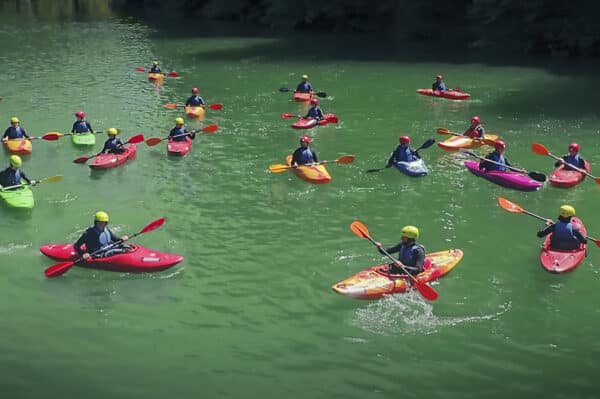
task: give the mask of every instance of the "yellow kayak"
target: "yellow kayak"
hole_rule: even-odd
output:
[[[9,139],[4,141],[5,146],[8,151],[14,154],[19,154],[24,155],[31,154],[32,150],[32,145],[30,139]]]
[[[204,107],[200,106],[186,106],[185,108],[185,112],[188,117],[195,118],[203,118],[205,115],[205,111]]]
[[[485,145],[484,139],[485,140],[497,141],[498,136],[493,134],[484,134],[483,140],[471,138],[466,136],[453,136],[448,139],[438,143],[438,147],[448,151],[457,151],[461,149],[468,149],[477,148]]]
[[[312,183],[318,184],[322,184],[327,183],[331,181],[331,177],[324,165],[311,165],[309,166],[303,165],[292,169],[293,173],[297,176],[306,181]],[[288,155],[286,158],[286,163],[289,167],[291,165],[292,155]]]

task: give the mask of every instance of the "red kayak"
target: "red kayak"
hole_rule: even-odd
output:
[[[585,178],[585,174],[575,170],[565,170],[564,165],[560,165],[559,167],[554,170],[549,179],[550,185],[557,187],[566,188],[573,187],[577,185]],[[589,174],[590,170],[590,166],[588,162],[584,160],[585,164],[585,169]]]
[[[135,159],[137,149],[135,144],[127,144],[122,148],[124,148],[124,152],[120,154],[102,154],[94,158],[92,162],[89,165],[90,168],[95,169],[103,169],[112,168],[120,165],[131,159]]]
[[[179,156],[183,156],[187,155],[190,151],[192,146],[192,140],[187,136],[185,141],[179,141],[169,140],[167,144],[167,153],[170,155]]]
[[[441,92],[437,90],[427,89],[418,89],[417,92],[422,95],[437,97],[455,100],[465,100],[470,98],[470,94],[459,91],[453,90],[449,90]]]
[[[552,234],[549,234],[545,240],[541,250],[540,259],[542,266],[546,271],[553,273],[562,273],[574,270],[584,259],[586,255],[586,244],[580,244],[580,248],[573,250],[559,250],[550,248],[550,241]],[[582,221],[576,217],[572,217],[571,221],[574,226],[578,228],[582,235],[587,235],[586,229]]]
[[[322,127],[330,122],[326,119],[335,117],[335,115],[331,113],[328,114],[324,114],[322,120],[318,121],[312,118],[305,118],[301,117],[295,122],[291,125],[293,128],[300,129],[308,129],[317,126],[317,124]]]
[[[163,253],[135,244],[129,244],[133,251],[102,258],[95,258],[89,261],[84,261],[77,264],[77,266],[121,272],[155,272],[167,269],[175,265],[184,259],[182,256],[173,254]],[[49,257],[58,261],[68,261],[77,259],[78,256],[73,247],[73,244],[49,244],[40,247],[41,253]]]
[[[312,91],[307,93],[303,92],[296,92],[296,90],[293,94],[293,99],[294,101],[303,102],[309,101],[311,100],[313,96],[313,92]]]

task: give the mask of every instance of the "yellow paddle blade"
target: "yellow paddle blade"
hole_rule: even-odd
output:
[[[355,156],[353,155],[346,155],[336,159],[336,161],[337,163],[348,164],[353,162],[355,158]]]
[[[279,173],[284,172],[291,168],[291,166],[280,164],[273,164],[269,166],[269,170],[273,173]]]
[[[62,180],[63,179],[63,175],[58,175],[50,177],[41,179],[40,181],[45,182],[51,183],[56,182],[58,182]]]

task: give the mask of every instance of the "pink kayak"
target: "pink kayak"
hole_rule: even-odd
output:
[[[523,191],[535,191],[540,189],[543,184],[531,178],[525,174],[511,171],[498,171],[482,172],[479,168],[479,162],[472,161],[464,161],[464,165],[474,174],[480,177],[482,177],[494,183],[505,187]]]
[[[313,92],[304,93],[302,92],[294,92],[293,95],[293,99],[294,101],[303,102],[309,101],[311,100],[313,96]]]
[[[572,250],[564,250],[552,249],[550,246],[550,242],[552,234],[549,234],[544,241],[540,255],[540,260],[543,268],[547,271],[553,273],[562,273],[574,270],[584,259],[586,255],[586,244],[580,244],[579,248]],[[572,217],[571,222],[584,236],[588,234],[582,221],[576,217]]]
[[[437,90],[427,89],[418,89],[416,92],[422,95],[429,96],[438,97],[455,100],[464,100],[469,99],[471,95],[467,93],[464,93],[460,91],[453,90],[449,90],[441,92]]]
[[[329,123],[328,119],[336,116],[331,113],[327,114],[324,114],[322,120],[318,121],[312,118],[300,118],[291,125],[293,128],[300,129],[308,129],[314,127],[318,125],[323,126]]]
[[[170,155],[181,156],[185,156],[190,152],[192,145],[192,140],[187,136],[185,141],[180,141],[168,140],[167,147],[167,153]]]
[[[549,179],[550,184],[556,187],[567,188],[572,187],[577,185],[585,178],[584,174],[578,171],[574,170],[565,170],[564,165],[560,165],[559,167],[554,170]],[[584,160],[585,164],[585,169],[589,174],[590,170],[590,166],[588,162]]]
[[[167,269],[182,261],[184,258],[179,255],[159,252],[136,244],[130,244],[132,251],[103,258],[95,258],[89,261],[83,261],[76,265],[82,267],[122,272],[155,272]],[[78,256],[74,249],[73,244],[49,244],[40,247],[40,252],[45,255],[53,259],[60,261],[76,260]]]
[[[93,160],[89,165],[90,168],[95,169],[103,169],[112,168],[120,165],[126,162],[131,159],[135,159],[136,155],[137,148],[135,144],[127,144],[122,148],[124,148],[124,152],[120,154],[102,154],[97,156]]]

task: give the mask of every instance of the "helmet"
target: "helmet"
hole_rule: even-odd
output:
[[[153,65],[158,65],[158,61],[153,61]]]
[[[438,75],[437,74],[436,79],[442,80],[443,78],[443,76],[442,75]]]
[[[411,140],[409,136],[403,135],[404,136],[400,136],[399,139],[400,143],[407,143],[407,144],[411,142]]]
[[[473,116],[471,120],[471,123],[475,123],[479,124],[481,121],[480,122],[480,117],[478,116]]]
[[[110,128],[107,130],[107,134],[110,135],[115,135],[115,137],[118,133],[117,129],[115,128]]]
[[[85,112],[83,111],[79,111],[75,113],[76,117],[81,118],[85,118]]]
[[[309,77],[307,76],[309,75],[304,74],[302,75],[302,79],[307,79],[307,81]]]
[[[320,104],[319,103],[319,100],[315,98],[311,99],[311,104],[316,105]]]
[[[183,125],[184,123],[184,119],[182,117],[178,117],[175,119],[175,123],[179,125]]]
[[[105,222],[109,222],[109,217],[107,213],[103,211],[99,211],[95,213],[95,221]]]
[[[501,140],[497,140],[494,144],[494,148],[499,151],[502,150],[502,151],[505,150],[506,146],[505,142]]]
[[[9,159],[10,159],[10,165],[17,168],[21,166],[22,164],[22,159],[17,155],[11,155]]]
[[[312,140],[311,139],[309,136],[305,135],[300,137],[300,142],[303,142],[307,144],[310,144]]]
[[[569,146],[569,152],[572,148],[573,149],[577,152],[579,152],[580,147],[578,143],[571,143]]]
[[[199,88],[195,87],[193,88],[192,89],[192,93],[196,94],[197,93],[199,92]]]
[[[11,117],[10,121],[11,125],[13,123],[19,123],[19,119],[16,117]]]
[[[562,205],[559,210],[559,215],[563,217],[570,217],[575,216],[575,208],[569,205]]]
[[[402,236],[410,239],[414,239],[416,240],[419,236],[419,231],[417,227],[413,226],[404,226],[402,229]]]

